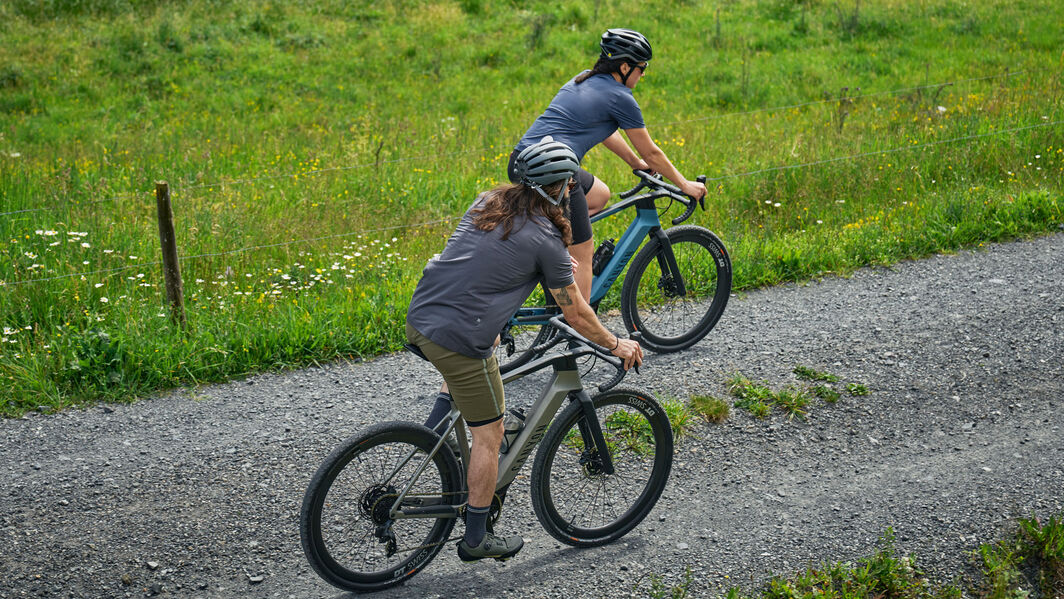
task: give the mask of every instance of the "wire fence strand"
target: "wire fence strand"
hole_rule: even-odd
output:
[[[201,189],[248,184],[262,181],[301,177],[311,175],[316,175],[333,172],[353,170],[377,166],[429,159],[445,158],[492,150],[493,146],[488,148],[472,149],[443,154],[418,156],[386,160],[339,167],[332,167],[278,175],[270,175],[188,186],[175,186],[174,191],[178,193]]]
[[[739,111],[652,125],[661,128],[775,111],[788,110],[821,104],[894,94],[898,94],[1007,77],[1042,71],[1028,68],[1019,70],[957,80],[857,95],[823,99],[794,104]],[[449,153],[428,154],[335,167],[283,174],[267,175],[185,186],[178,184],[173,188],[176,193],[220,187],[242,185],[264,181],[297,178],[303,176],[315,176],[335,172],[340,172],[399,163],[430,160],[485,152],[495,149],[496,145],[484,148],[465,150]],[[0,213],[0,217],[34,212],[63,210],[73,203],[67,202],[60,206],[42,206]],[[84,204],[90,205],[138,197],[151,191],[137,192],[90,201]]]
[[[873,156],[902,152],[940,145],[989,137],[1028,130],[1064,124],[1064,120],[1058,120],[993,131],[986,133],[963,136],[923,143],[872,151],[820,160],[773,167],[707,178],[705,182],[713,182],[774,172],[804,168]],[[202,258],[228,255],[258,250],[346,237],[390,230],[410,229],[453,221],[458,216],[408,225],[396,225],[364,230],[248,247],[220,252],[200,254],[180,257],[181,262]],[[11,287],[27,284],[128,270],[162,264],[158,261],[111,269],[73,273],[51,277],[10,282],[0,282],[0,287]]]
[[[4,212],[0,212],[0,217],[4,216],[43,211],[57,211],[71,206],[86,205],[92,205],[126,199],[134,199],[140,196],[151,194],[151,191],[140,191],[142,192],[127,193],[100,199],[87,201],[83,203],[79,203],[68,201],[59,206],[45,206]]]
[[[178,257],[180,262],[190,261],[203,258],[223,256],[265,249],[275,248],[304,243],[311,243],[324,240],[348,237],[371,233],[403,229],[411,229],[450,222],[459,217],[450,217],[446,218],[409,225],[397,225],[303,239],[246,247],[218,252],[204,253]],[[99,274],[105,274],[161,265],[161,260],[152,262],[143,262],[127,266],[73,273],[58,276],[10,282],[0,282],[0,287],[12,287],[26,284],[35,283],[80,277]]]
[[[906,88],[849,96],[843,96],[812,101],[789,105],[770,107],[683,120],[660,124],[655,124],[655,127],[667,127],[680,124],[685,124],[715,120],[737,116],[743,116],[767,112],[796,109],[820,104],[855,100],[865,98],[904,93],[987,80],[1018,75],[1024,73],[1033,72],[1032,68],[1018,71],[1008,71],[999,74],[983,76]]]
[[[717,181],[772,172],[802,168],[849,160],[854,160],[865,157],[894,153],[951,143],[994,136],[1056,125],[1064,124],[1064,120],[1048,122],[1000,130],[988,133],[964,136],[894,148],[865,152],[857,154],[789,165],[785,165],[715,177],[706,179],[707,182]]]

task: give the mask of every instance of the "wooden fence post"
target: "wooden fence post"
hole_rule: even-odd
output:
[[[156,185],[156,192],[159,234],[161,246],[167,299],[170,305],[172,320],[178,323],[183,329],[188,328],[183,303],[183,285],[180,273],[169,188],[166,182],[158,181]]]

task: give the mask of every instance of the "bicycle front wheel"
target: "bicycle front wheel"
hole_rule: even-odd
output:
[[[563,543],[576,546],[597,546],[616,540],[638,525],[648,514],[663,491],[671,469],[673,450],[673,437],[668,417],[658,403],[647,393],[631,388],[618,387],[595,396],[592,401],[614,466],[614,474],[604,474],[595,444],[588,432],[584,412],[578,402],[573,402],[558,415],[545,437],[535,459],[531,475],[532,502],[535,514],[548,533]]]
[[[500,374],[505,374],[521,366],[538,357],[532,349],[551,340],[557,332],[551,325],[542,323],[507,325],[500,335],[500,344],[495,349],[495,353],[499,366]],[[557,303],[545,285],[541,284],[529,299],[535,303],[541,300],[546,310],[557,310]]]
[[[667,251],[657,239],[652,238],[634,258],[623,283],[621,303],[622,317],[628,330],[641,332],[643,346],[657,352],[674,352],[687,348],[701,340],[715,325],[724,311],[731,290],[732,274],[730,258],[722,242],[710,230],[694,226],[679,226],[666,231],[678,271],[673,273],[668,261]]]
[[[505,337],[494,351],[499,365],[500,374],[505,374],[527,363],[536,357],[532,349],[550,340],[556,332],[553,326],[546,324],[518,324],[503,332]]]
[[[405,489],[440,437],[428,429],[415,423],[390,422],[373,426],[362,434],[349,439],[331,453],[313,476],[305,495],[300,516],[300,530],[303,549],[310,564],[323,579],[341,589],[360,592],[380,590],[401,583],[425,567],[441,549],[455,523],[455,518],[414,518],[392,519],[389,513],[399,493]],[[408,491],[404,505],[413,506],[460,503],[462,486],[460,468],[450,451],[439,451]]]

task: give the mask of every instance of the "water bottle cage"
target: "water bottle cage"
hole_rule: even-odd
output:
[[[602,243],[596,250],[592,259],[592,271],[595,276],[600,275],[604,270],[615,250],[614,239],[605,239]]]
[[[500,449],[500,453],[506,453],[523,429],[526,417],[524,412],[521,408],[508,409],[503,418],[504,430],[504,437]]]

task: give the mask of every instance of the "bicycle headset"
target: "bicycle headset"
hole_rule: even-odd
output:
[[[519,182],[535,190],[545,199],[553,205],[559,205],[563,200],[566,190],[566,185],[562,185],[556,198],[552,198],[542,188],[571,178],[579,168],[579,161],[575,154],[566,144],[556,141],[550,136],[546,136],[541,141],[526,148],[518,154],[514,166]]]

